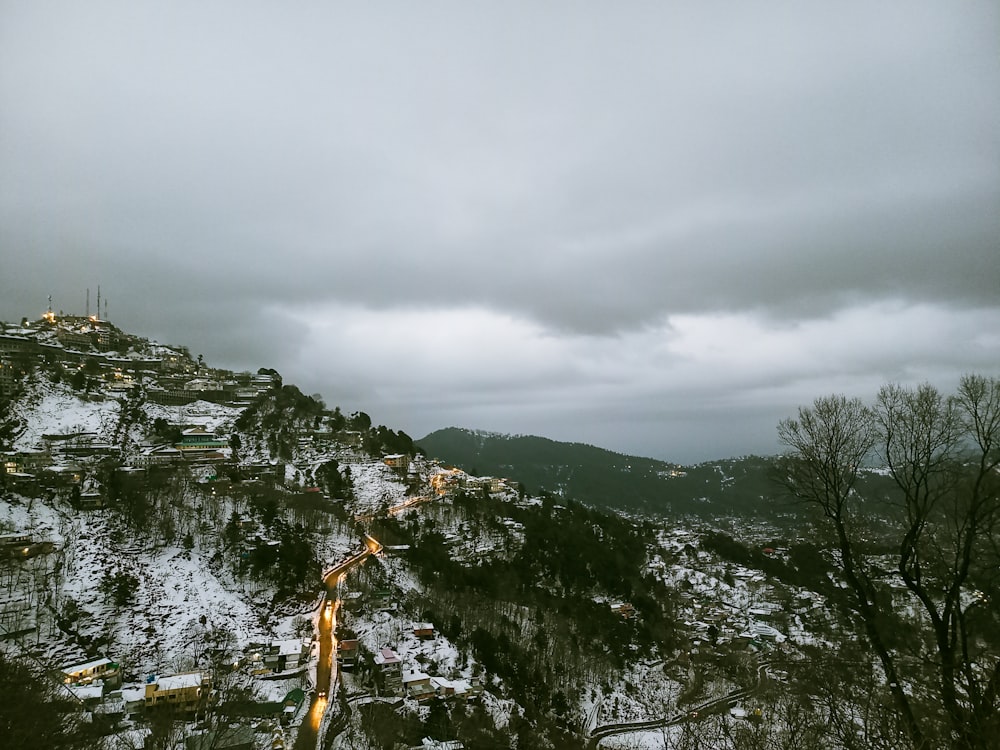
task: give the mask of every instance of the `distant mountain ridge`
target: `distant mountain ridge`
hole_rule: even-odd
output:
[[[657,459],[625,455],[587,444],[561,442],[538,436],[510,435],[450,427],[432,433],[414,442],[430,456],[461,467],[474,474],[508,477],[524,483],[531,492],[546,491],[572,498],[598,507],[659,513],[673,512],[712,513],[733,510],[745,511],[776,492],[770,475],[775,459],[752,456],[708,462],[692,466],[685,466]]]

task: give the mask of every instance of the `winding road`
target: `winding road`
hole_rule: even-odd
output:
[[[294,746],[295,750],[313,750],[318,747],[319,730],[328,707],[330,696],[336,683],[336,624],[340,601],[338,594],[339,583],[350,570],[372,555],[381,551],[382,545],[366,533],[364,549],[343,560],[326,572],[323,579],[326,591],[321,605],[322,609],[318,624],[320,649],[316,677],[316,689],[307,714],[302,723]]]
[[[692,715],[696,716],[710,713],[721,706],[730,704],[744,699],[756,691],[767,677],[769,662],[762,660],[758,663],[757,672],[757,683],[752,687],[735,690],[722,697],[711,700],[682,712],[659,719],[652,720],[611,724],[596,727],[588,733],[588,746],[594,748],[598,746],[600,740],[612,736],[633,732],[644,731],[677,725],[691,719]]]

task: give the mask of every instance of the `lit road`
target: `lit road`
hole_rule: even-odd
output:
[[[419,504],[427,502],[434,498],[424,496],[416,496],[408,498],[399,504],[386,508],[383,512],[358,515],[353,518],[358,523],[368,524],[375,519],[383,517],[383,514],[394,515]]]
[[[340,605],[338,593],[339,584],[348,571],[382,549],[382,545],[372,537],[365,535],[365,548],[344,560],[325,574],[324,579],[326,590],[318,625],[320,650],[316,676],[316,690],[309,710],[300,727],[294,750],[312,750],[318,747],[319,729],[336,685],[336,629],[337,615]]]
[[[431,497],[421,496],[407,498],[403,503],[391,507],[387,510],[390,515],[394,515],[418,504],[430,501]]]

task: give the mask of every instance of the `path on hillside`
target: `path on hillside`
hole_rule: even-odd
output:
[[[588,747],[596,748],[602,739],[612,736],[673,726],[711,713],[723,705],[727,705],[744,699],[760,688],[767,675],[769,661],[759,660],[757,670],[757,682],[753,687],[734,690],[722,697],[711,700],[685,711],[659,719],[611,724],[600,726],[591,730],[588,735]]]

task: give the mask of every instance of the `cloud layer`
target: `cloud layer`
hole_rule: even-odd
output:
[[[438,3],[343,7],[328,4],[178,3],[146,7],[123,3],[0,4],[0,243],[4,257],[0,317],[40,314],[50,293],[57,308],[82,311],[85,289],[102,285],[112,319],[132,331],[191,345],[211,362],[238,367],[274,366],[290,379],[414,435],[449,424],[543,434],[680,460],[774,449],[773,425],[796,404],[833,389],[869,394],[885,379],[936,379],[949,388],[964,370],[997,371],[1000,275],[1000,11],[987,3],[842,3],[824,10],[787,2],[748,9],[713,3],[610,6]]]

